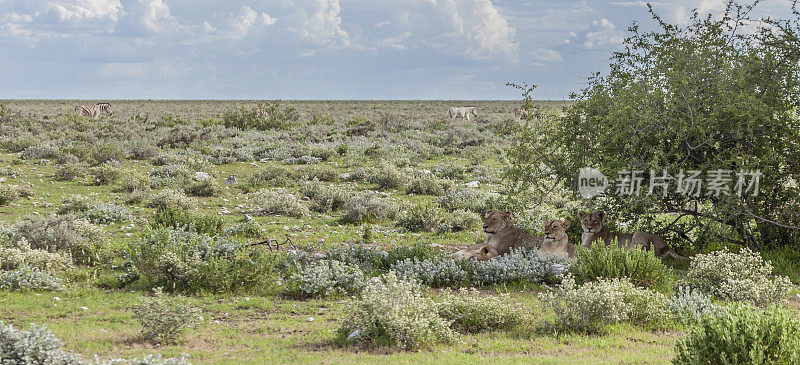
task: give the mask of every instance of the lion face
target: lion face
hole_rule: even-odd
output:
[[[492,247],[488,245],[484,244],[475,244],[454,253],[449,257],[456,259],[474,259],[478,261],[485,261],[498,256],[498,252]]]
[[[552,221],[543,220],[544,226],[545,240],[559,240],[563,239],[566,235],[566,229],[570,226],[571,222],[568,220],[563,221],[557,220],[550,220]]]
[[[581,225],[584,233],[594,233],[598,232],[602,229],[602,225],[604,217],[604,212],[602,211],[597,212],[589,214],[584,211],[579,211],[578,215],[581,221]]]
[[[483,228],[485,233],[490,234],[494,234],[505,229],[509,222],[510,217],[510,213],[501,211],[491,210],[486,212],[485,216],[485,220]]]

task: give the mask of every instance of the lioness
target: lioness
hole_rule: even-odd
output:
[[[603,226],[604,212],[602,211],[589,214],[582,210],[578,212],[578,216],[581,221],[581,225],[583,230],[582,239],[582,245],[587,248],[591,248],[592,243],[600,239],[607,245],[616,239],[616,240],[621,247],[629,247],[633,236],[632,234],[616,233],[611,233],[608,229]]]
[[[539,250],[539,256],[554,255],[563,258],[568,258],[575,259],[575,249],[573,244],[568,241],[568,237],[565,230],[570,226],[571,222],[568,220],[565,221],[555,220],[548,221],[543,219],[545,236],[542,245],[542,246]]]
[[[656,255],[663,259],[667,256],[670,256],[676,259],[683,260],[689,260],[688,258],[678,254],[659,236],[655,234],[639,231],[638,231],[633,234],[631,247],[641,247],[645,249],[653,249]]]
[[[478,261],[485,261],[498,256],[497,251],[492,247],[484,243],[478,243],[458,251],[449,256],[452,258],[461,259],[466,259],[473,258]]]
[[[485,215],[485,222],[483,228],[487,236],[486,243],[473,245],[454,253],[451,257],[458,258],[475,258],[481,260],[487,260],[491,258],[509,253],[512,248],[523,247],[527,245],[540,245],[544,238],[523,234],[511,221],[509,212],[490,210]]]

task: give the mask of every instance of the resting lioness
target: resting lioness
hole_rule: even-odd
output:
[[[523,234],[511,221],[509,212],[493,210],[485,213],[485,222],[483,228],[487,236],[486,243],[473,245],[454,253],[451,257],[458,258],[473,258],[487,260],[493,257],[509,253],[512,248],[516,248],[528,246],[539,246],[542,242],[544,238]]]
[[[541,247],[539,250],[539,256],[555,255],[562,258],[568,258],[575,259],[575,252],[574,245],[568,241],[568,237],[565,230],[570,226],[571,222],[567,220],[566,221],[554,220],[548,221],[543,219],[545,236]]]
[[[641,247],[645,249],[653,249],[656,255],[663,259],[667,256],[670,256],[676,259],[683,260],[689,260],[688,258],[678,254],[659,236],[655,234],[639,231],[638,231],[633,234],[631,247]]]
[[[581,221],[581,225],[583,230],[582,239],[582,245],[587,248],[591,248],[592,243],[600,239],[607,245],[616,240],[620,246],[629,248],[633,234],[613,233],[605,227],[603,226],[604,212],[602,211],[589,214],[582,210],[578,212],[578,216]]]

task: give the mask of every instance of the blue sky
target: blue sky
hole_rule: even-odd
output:
[[[507,81],[539,84],[535,99],[561,99],[582,88],[589,73],[605,70],[612,50],[619,48],[628,27],[635,19],[646,28],[652,25],[643,1],[395,0],[263,0],[241,1],[179,0],[0,0],[0,98],[182,99],[519,99],[519,92],[504,85]],[[652,4],[670,22],[686,24],[694,7],[701,12],[721,12],[726,6],[724,0],[663,0]],[[788,16],[789,0],[767,0],[755,11],[757,16]]]

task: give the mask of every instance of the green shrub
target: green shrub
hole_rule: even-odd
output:
[[[794,284],[800,284],[800,249],[787,244],[781,247],[762,251],[762,257],[773,265],[775,274],[788,277]]]
[[[439,229],[440,232],[450,231],[451,232],[468,231],[478,227],[483,222],[482,217],[473,212],[462,210],[455,210],[448,218],[445,226]]]
[[[56,252],[52,253],[45,250],[35,249],[31,249],[30,245],[24,237],[15,241],[0,239],[0,270],[15,270],[23,266],[27,266],[37,268],[49,272],[60,272],[72,267],[72,260],[67,256],[61,253]]]
[[[181,229],[211,236],[217,235],[222,232],[223,220],[215,216],[194,212],[189,210],[171,207],[159,207],[152,217],[152,226],[156,228],[172,228]]]
[[[343,222],[348,223],[361,223],[365,222],[374,223],[388,219],[392,219],[397,215],[397,210],[395,206],[385,199],[379,198],[377,194],[373,192],[367,192],[350,198],[344,205],[345,214],[342,218]]]
[[[687,337],[676,342],[676,357],[672,362],[676,364],[800,364],[800,321],[796,312],[776,307],[766,310],[753,309],[742,305],[734,305],[728,308],[716,310],[714,314],[702,317]]]
[[[554,330],[558,333],[571,332],[602,333],[607,325],[622,322],[628,322],[642,324],[658,323],[664,320],[663,308],[664,298],[663,294],[658,293],[636,287],[626,279],[603,279],[578,286],[572,277],[566,276],[562,282],[562,286],[555,290],[540,294],[540,298],[545,305],[555,311],[555,319],[552,325]]]
[[[410,194],[412,193],[417,194],[439,196],[443,195],[446,190],[450,189],[453,183],[449,180],[438,179],[431,177],[424,177],[412,179],[407,188],[407,193]]]
[[[164,289],[191,292],[268,292],[275,286],[277,255],[228,237],[216,237],[170,228],[158,228],[130,243],[126,251],[127,267],[129,271],[124,280],[130,283],[138,281],[149,287],[164,287]]]
[[[408,231],[415,232],[428,232],[437,230],[440,226],[446,222],[448,217],[447,213],[436,206],[432,204],[424,204],[416,205],[403,214],[401,214],[397,222],[397,226],[403,228]]]
[[[460,210],[465,210],[474,212],[478,214],[484,214],[490,207],[490,195],[478,189],[466,187],[458,187],[449,190],[442,196],[438,197],[437,200],[442,207],[451,211]]]
[[[256,206],[257,212],[262,215],[271,214],[279,214],[294,217],[301,217],[309,215],[308,207],[299,199],[294,195],[287,192],[267,190],[263,189],[253,194],[253,201]]]
[[[396,189],[406,184],[410,179],[408,175],[400,171],[394,165],[388,164],[381,164],[375,173],[368,177],[369,182],[377,184],[379,189]]]
[[[58,166],[55,173],[55,179],[62,181],[69,181],[86,176],[87,172],[87,165],[83,163],[66,163]]]
[[[615,242],[606,245],[601,242],[595,242],[589,250],[576,244],[578,256],[576,263],[569,268],[578,283],[584,283],[601,279],[626,278],[632,283],[641,287],[659,290],[669,290],[676,279],[673,270],[666,266],[651,250],[635,249],[628,249],[620,246]]]
[[[416,283],[400,280],[392,272],[378,279],[370,281],[362,291],[358,298],[350,304],[349,314],[338,331],[338,342],[343,343],[352,342],[379,345],[393,345],[407,349],[418,349],[428,347],[437,343],[446,343],[454,341],[454,333],[450,328],[451,322],[439,316],[436,303],[431,299],[424,296]]]
[[[35,267],[22,266],[16,270],[3,272],[0,276],[0,289],[14,291],[58,291],[64,289],[61,280]]]
[[[90,153],[91,158],[94,164],[102,164],[109,161],[120,161],[124,160],[127,156],[126,152],[121,146],[113,144],[102,144],[94,147]]]
[[[108,161],[101,164],[90,169],[90,173],[93,177],[93,183],[96,185],[108,185],[114,183],[123,173],[122,169],[117,161]]]
[[[250,238],[257,238],[262,237],[264,233],[264,229],[256,220],[251,217],[246,215],[241,222],[232,226],[225,228],[224,233],[225,235],[230,236]]]
[[[773,266],[761,258],[761,255],[746,248],[739,253],[721,251],[696,255],[690,264],[689,271],[684,279],[684,283],[705,293],[721,299],[749,302],[759,306],[766,305],[786,295],[792,284],[788,278],[780,276],[772,276]]]
[[[186,196],[182,190],[170,189],[165,189],[152,197],[146,206],[153,208],[175,208],[190,209],[196,207],[196,202],[193,198]]]
[[[301,194],[308,197],[312,200],[310,206],[312,210],[322,213],[325,213],[342,209],[347,200],[347,196],[346,192],[337,188],[326,185],[318,181],[314,180],[301,186],[300,191]]]
[[[243,107],[235,108],[229,110],[223,114],[223,124],[227,127],[234,127],[242,129],[255,129],[264,131],[274,129],[286,129],[299,119],[300,115],[296,108],[290,106],[282,107],[279,101],[275,101],[268,104],[261,104],[249,110]]]
[[[322,261],[311,262],[299,268],[296,272],[292,273],[287,284],[286,290],[289,294],[302,297],[317,296],[325,297],[329,296],[347,294],[356,294],[362,289],[365,283],[365,277],[362,271],[356,266],[333,260],[320,260]]]
[[[73,195],[64,199],[59,209],[58,214],[67,214],[74,213],[79,217],[88,219],[90,222],[98,224],[107,224],[117,222],[124,222],[132,220],[131,212],[127,208],[111,203],[96,203],[87,197],[79,195]]]
[[[246,193],[254,192],[262,188],[269,187],[282,187],[291,184],[295,178],[294,173],[290,170],[283,167],[275,166],[265,166],[255,171],[251,174],[247,176],[239,187]]]
[[[321,166],[317,166],[305,165],[307,166],[302,166],[297,169],[297,176],[301,179],[310,181],[315,180],[323,181],[328,182],[332,182],[337,180],[339,175],[336,169],[330,166],[325,165]]]
[[[17,191],[13,187],[5,185],[0,185],[0,206],[8,205],[17,199],[18,199],[18,195]]]
[[[142,334],[144,338],[157,343],[175,343],[180,336],[188,329],[192,328],[199,322],[200,316],[200,309],[191,305],[187,300],[179,296],[171,297],[163,293],[160,287],[153,290],[153,296],[141,298],[140,302],[134,309],[134,317],[139,321],[143,328]]]
[[[187,194],[191,196],[202,197],[212,197],[216,196],[220,194],[221,190],[218,184],[214,181],[210,179],[206,179],[208,180],[194,182],[185,187],[184,189]]]
[[[474,289],[469,290],[462,288],[457,295],[447,295],[439,305],[438,310],[439,315],[453,323],[452,327],[457,331],[464,333],[473,333],[496,330],[508,330],[522,323],[524,317],[508,304],[508,294],[502,294],[498,296],[480,295],[478,291]]]
[[[82,365],[86,363],[79,354],[61,349],[63,343],[44,327],[31,324],[30,330],[26,331],[17,330],[12,326],[0,322],[0,364],[36,364],[59,365]]]
[[[62,252],[70,254],[75,262],[85,264],[93,264],[98,258],[98,253],[102,245],[101,239],[103,232],[101,228],[84,219],[71,214],[65,215],[53,215],[45,216],[31,215],[24,218],[12,228],[13,242],[18,242],[22,239],[26,240],[32,249],[41,249],[51,252]]]
[[[703,316],[712,313],[717,307],[712,302],[711,298],[697,290],[693,290],[688,287],[679,287],[676,291],[667,297],[665,304],[667,310],[672,317],[682,324],[692,324],[697,322]]]

